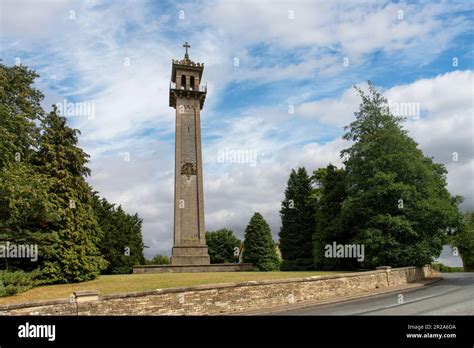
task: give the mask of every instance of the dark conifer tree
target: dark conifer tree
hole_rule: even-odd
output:
[[[245,235],[243,257],[243,262],[248,263],[252,263],[257,270],[264,271],[273,271],[279,269],[279,262],[275,248],[275,244],[272,238],[271,231],[269,226],[260,213],[256,212],[251,219],[245,230]]]

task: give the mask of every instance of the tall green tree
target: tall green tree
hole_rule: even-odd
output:
[[[370,81],[368,95],[358,88],[362,101],[359,111],[355,113],[356,119],[346,128],[344,139],[353,142],[352,146],[340,152],[345,164],[348,195],[342,206],[341,216],[345,225],[350,226],[354,235],[354,242],[365,245],[365,265],[371,267],[382,265],[400,266],[415,265],[420,266],[431,262],[432,258],[438,256],[446,239],[446,230],[460,228],[461,216],[457,206],[461,197],[452,197],[446,188],[446,170],[443,165],[434,163],[431,158],[424,156],[414,140],[410,138],[401,125],[403,119],[391,114],[387,101],[376,89]]]
[[[206,232],[205,236],[211,263],[231,263],[236,262],[237,258],[234,254],[234,249],[240,247],[241,241],[234,235],[232,230],[224,228],[216,231],[210,231]]]
[[[272,238],[271,231],[269,226],[260,213],[256,212],[251,219],[245,230],[245,235],[243,257],[243,262],[253,264],[255,269],[262,271],[274,271],[279,269],[279,262],[275,248],[275,244]]]
[[[142,220],[137,214],[133,215],[128,214],[123,210],[121,206],[115,207],[115,205],[110,203],[104,198],[100,198],[97,193],[94,193],[93,200],[93,208],[103,234],[100,244],[100,250],[108,265],[104,272],[111,274],[131,273],[134,266],[146,262],[143,253],[144,246],[142,236]]]
[[[312,179],[316,187],[313,193],[316,213],[315,218],[315,227],[313,237],[313,250],[314,264],[316,269],[346,269],[355,267],[354,260],[342,258],[329,258],[325,257],[325,246],[334,242],[337,244],[348,244],[351,238],[350,227],[344,226],[341,219],[341,212],[342,206],[347,194],[345,171],[330,164],[325,168],[321,168],[315,171]]]
[[[314,206],[310,200],[310,196],[312,191],[311,180],[303,166],[296,170],[292,170],[289,178],[285,192],[285,199],[282,201],[280,213],[282,224],[279,235],[280,245],[280,249],[283,261],[281,266],[283,270],[305,270],[313,268],[312,245],[312,238],[314,230]]]
[[[84,178],[91,173],[86,166],[89,157],[77,145],[77,137],[80,132],[67,126],[65,118],[59,115],[55,107],[45,118],[42,124],[43,131],[40,138],[38,151],[35,155],[34,162],[39,172],[49,176],[53,183],[48,192],[49,197],[53,202],[61,219],[49,227],[58,234],[59,241],[54,245],[54,251],[44,263],[43,274],[52,282],[69,282],[90,280],[96,277],[107,264],[101,255],[98,247],[103,235],[96,218],[92,205],[92,190]]]
[[[48,191],[52,184],[49,176],[38,172],[36,167],[31,164],[32,155],[37,151],[40,131],[40,123],[44,117],[44,112],[40,105],[44,95],[33,86],[37,74],[23,66],[16,66],[10,67],[0,64],[0,242],[4,243],[8,242],[18,244],[38,245],[40,258],[36,261],[28,259],[2,259],[3,268],[11,270],[20,269],[28,271],[39,267],[42,257],[52,252],[48,246],[58,237],[47,228],[59,218],[55,206],[48,195]]]
[[[461,227],[457,232],[452,239],[452,245],[457,247],[463,262],[463,266],[465,271],[474,272],[474,212],[470,211],[465,214],[463,223]]]

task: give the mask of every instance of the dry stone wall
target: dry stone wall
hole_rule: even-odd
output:
[[[236,313],[275,307],[307,301],[329,300],[344,296],[368,293],[377,289],[387,288],[424,279],[431,276],[430,268],[403,267],[405,268],[384,268],[373,271],[350,273],[334,276],[322,276],[292,279],[259,281],[216,285],[206,285],[181,288],[166,289],[135,293],[101,296],[96,292],[87,291],[75,293],[71,299],[25,303],[21,304],[0,306],[0,315],[214,315]]]

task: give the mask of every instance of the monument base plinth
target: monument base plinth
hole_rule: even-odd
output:
[[[209,272],[237,272],[252,271],[253,265],[249,263],[239,263],[233,264],[229,263],[227,264],[219,264],[197,265],[140,265],[133,268],[133,274],[156,273],[186,273]]]
[[[170,261],[171,265],[210,265],[210,257],[208,253],[208,246],[176,246],[172,248],[172,255]]]

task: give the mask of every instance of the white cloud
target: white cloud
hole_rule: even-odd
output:
[[[217,28],[217,33],[223,33],[231,39],[232,46],[226,49],[239,49],[238,42],[274,44],[285,49],[301,46],[313,47],[322,46],[339,49],[346,55],[357,57],[378,50],[390,52],[397,51],[405,55],[410,51],[399,51],[421,46],[425,49],[416,54],[429,56],[428,51],[437,51],[449,44],[449,38],[468,26],[466,18],[460,18],[455,22],[444,21],[440,15],[469,7],[460,3],[449,6],[444,3],[431,4],[427,3],[417,4],[378,2],[371,1],[365,2],[291,1],[268,1],[246,2],[214,2],[210,7],[207,3],[201,7],[201,11],[190,11],[190,15],[193,20],[198,19]],[[294,19],[290,19],[290,11],[294,12]]]
[[[305,117],[306,118],[316,118],[320,121],[326,124],[336,125],[341,127],[347,125],[353,119],[354,113],[360,103],[360,98],[357,91],[353,88],[350,88],[343,92],[341,98],[325,98],[321,100],[306,102],[296,106],[296,115]],[[365,82],[357,85],[364,89],[366,85]]]
[[[47,5],[38,1],[30,0],[0,0],[0,27],[2,34],[18,39],[26,37],[37,39],[43,39],[49,35],[54,33],[54,29],[57,28],[58,24],[65,20],[69,17],[71,8],[70,2],[58,0],[54,1],[48,1]]]

